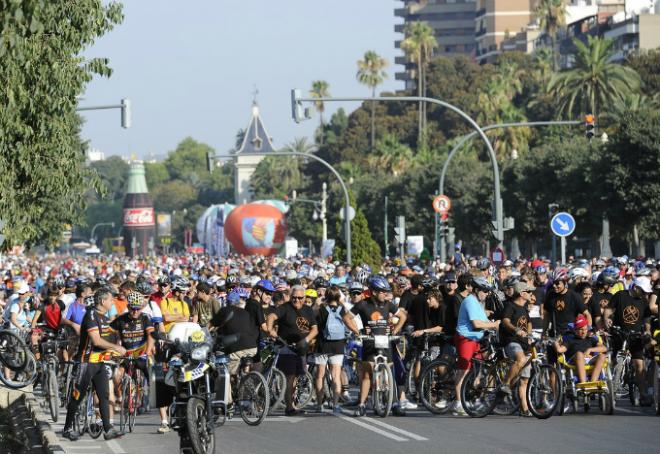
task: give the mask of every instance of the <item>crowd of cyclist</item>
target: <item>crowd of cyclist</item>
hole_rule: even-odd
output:
[[[511,395],[510,381],[526,363],[532,330],[557,339],[554,355],[563,353],[577,365],[579,381],[595,380],[602,368],[605,348],[595,335],[616,326],[623,330],[640,332],[639,341],[629,345],[639,386],[641,405],[650,405],[644,359],[645,349],[655,342],[651,336],[658,311],[657,296],[660,292],[659,266],[652,260],[610,259],[577,260],[552,268],[548,260],[516,260],[494,265],[487,259],[467,258],[457,253],[449,264],[387,261],[377,270],[365,265],[351,266],[318,258],[234,257],[218,259],[188,256],[132,260],[125,258],[77,258],[54,256],[9,259],[0,264],[2,279],[0,298],[6,328],[22,334],[36,351],[45,330],[65,336],[68,344],[60,353],[63,360],[78,363],[73,394],[69,400],[63,435],[73,441],[79,437],[71,428],[82,394],[91,383],[96,394],[105,440],[122,435],[114,427],[117,387],[124,370],[121,359],[114,369],[106,366],[107,356],[136,358],[146,377],[152,367],[156,370],[155,395],[161,421],[158,433],[169,432],[168,407],[172,404],[174,391],[164,380],[163,346],[150,334],[155,331],[166,334],[179,322],[196,322],[217,335],[239,334],[238,341],[223,350],[230,356],[230,371],[235,374],[242,357],[252,357],[258,369],[259,353],[267,339],[279,339],[283,344],[277,366],[286,376],[285,416],[298,415],[305,410],[293,406],[294,379],[314,365],[316,398],[314,411],[323,411],[323,386],[325,373],[332,375],[332,412],[365,416],[368,407],[375,346],[365,339],[357,359],[357,396],[352,398],[345,367],[348,348],[352,338],[369,333],[405,334],[412,351],[430,334],[435,334],[435,347],[442,356],[456,359],[456,397],[486,330],[496,330],[512,366],[499,391]],[[393,342],[386,356],[394,368],[397,387],[395,410],[402,414],[417,407],[403,380],[408,368],[419,374],[419,366]],[[460,399],[436,404],[450,407],[454,415],[465,415]],[[529,416],[524,399],[520,399],[520,415]],[[594,365],[588,378],[583,363]]]

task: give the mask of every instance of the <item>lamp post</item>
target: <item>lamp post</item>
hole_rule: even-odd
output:
[[[297,198],[297,193],[294,189],[292,193],[292,203],[302,202],[303,203],[309,203],[314,205],[313,221],[322,220],[322,241],[321,246],[327,239],[327,201],[328,197],[327,192],[327,183],[323,181],[322,186],[321,201]]]
[[[101,222],[103,223],[98,223],[93,226],[90,237],[90,241],[91,243],[96,245],[96,241],[95,234],[96,228],[100,226],[111,226],[114,230],[115,224],[114,222]]]
[[[127,129],[131,127],[132,118],[131,101],[127,98],[121,99],[120,104],[95,106],[78,107],[76,111],[104,110],[111,109],[121,109],[121,124],[122,128]]]

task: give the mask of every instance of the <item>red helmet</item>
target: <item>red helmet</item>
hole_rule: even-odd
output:
[[[569,273],[567,268],[565,267],[559,267],[554,270],[552,277],[552,280],[555,281],[564,281],[564,282],[568,281],[569,277]]]
[[[576,317],[576,318],[574,322],[574,328],[577,329],[584,327],[588,325],[588,321],[586,317],[584,315],[580,314]]]

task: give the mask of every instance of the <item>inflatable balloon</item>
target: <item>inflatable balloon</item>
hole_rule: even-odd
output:
[[[287,232],[286,218],[284,213],[271,205],[253,203],[238,206],[231,211],[225,220],[224,227],[225,237],[236,251],[242,254],[274,255],[284,245]]]

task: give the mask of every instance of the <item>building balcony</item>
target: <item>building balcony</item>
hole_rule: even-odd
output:
[[[482,8],[476,12],[475,19],[477,19],[483,16],[485,16],[486,12],[486,8]]]

